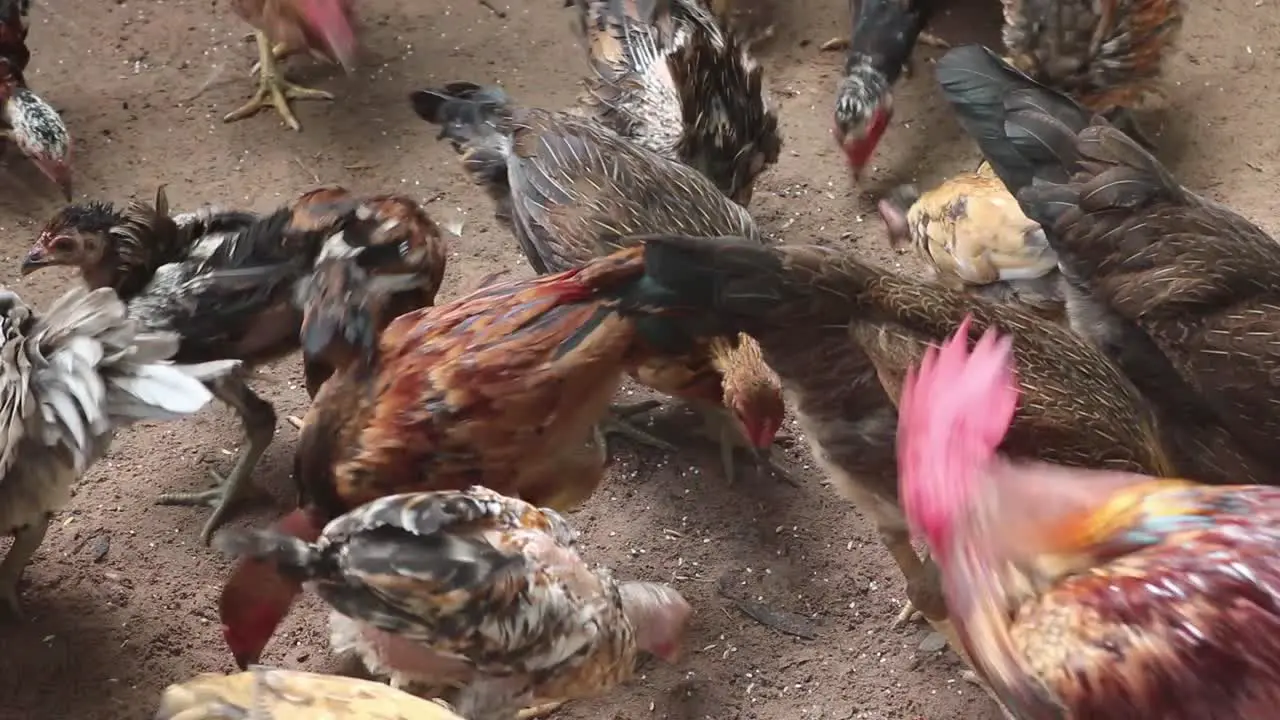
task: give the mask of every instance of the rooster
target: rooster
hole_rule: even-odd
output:
[[[70,200],[72,195],[70,167],[72,144],[68,130],[57,111],[27,87],[24,73],[30,59],[30,52],[26,45],[31,0],[0,0],[0,107],[0,115],[7,127],[0,129],[0,137],[16,145],[23,154],[32,160],[39,170],[57,185],[66,199]]]
[[[35,312],[10,291],[0,289],[0,332],[2,336],[0,391],[5,443],[0,453],[0,533],[14,535],[14,542],[0,566],[0,607],[18,613],[17,588],[22,572],[42,542],[52,515],[69,503],[73,487],[85,470],[105,453],[117,428],[141,421],[177,419],[197,412],[213,398],[204,384],[232,374],[240,364],[232,360],[180,366],[165,362],[178,351],[178,337],[172,333],[144,332],[128,315],[124,304],[111,289],[87,290],[78,288],[66,293],[42,314]]]
[[[453,704],[459,714],[472,720],[512,720],[522,707],[600,694],[632,676],[638,650],[650,651],[667,661],[676,660],[691,608],[675,589],[655,583],[617,582],[608,569],[590,569],[578,552],[575,533],[561,515],[478,486],[464,490],[395,495],[375,500],[330,522],[315,543],[273,531],[223,531],[215,542],[225,553],[273,563],[283,574],[306,582],[334,609],[333,629],[355,647],[369,668],[389,671],[396,686],[410,680],[459,689]]]
[[[970,351],[968,320],[939,351],[929,351],[917,371],[908,376],[899,402],[898,445],[900,494],[910,526],[927,541],[940,570],[953,622],[974,665],[1012,715],[1023,720],[1261,720],[1274,717],[1280,694],[1280,577],[1275,559],[1280,550],[1280,488],[1253,485],[1215,486],[1114,471],[1086,470],[1002,457],[997,451],[1012,423],[1019,396],[1012,365],[1011,340],[988,330]]]
[[[300,86],[286,80],[279,66],[279,61],[292,54],[304,52],[341,65],[348,73],[354,69],[357,47],[354,25],[354,0],[232,0],[232,7],[238,16],[253,26],[260,60],[251,71],[259,75],[259,86],[253,98],[243,106],[225,116],[223,121],[230,122],[248,117],[268,107],[273,107],[291,130],[298,131],[302,128],[290,108],[289,100],[333,100],[334,96],[328,92]]]

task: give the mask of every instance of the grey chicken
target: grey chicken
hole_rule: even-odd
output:
[[[745,206],[749,203],[757,176],[778,160],[782,142],[778,129],[778,118],[763,86],[763,71],[744,43],[699,0],[569,0],[578,6],[580,26],[593,71],[582,103],[589,115],[623,136],[664,157],[677,160],[704,172],[726,195]]]
[[[439,126],[461,154],[464,168],[494,198],[497,216],[511,228],[532,268],[541,275],[573,268],[622,246],[624,236],[637,233],[674,232],[708,236],[743,235],[764,242],[749,214],[697,170],[632,143],[595,121],[570,114],[514,106],[500,89],[455,82],[443,88],[416,92],[411,99],[420,117]],[[702,411],[719,443],[727,477],[734,478],[733,449],[744,446],[762,454],[769,451],[786,414],[777,377],[761,358],[757,344],[746,336],[718,340],[682,357],[652,356],[633,370],[634,377],[651,388],[689,401]],[[665,446],[615,420],[609,426],[655,445]]]
[[[43,313],[37,313],[10,290],[0,290],[0,332],[4,333],[0,353],[0,400],[6,442],[0,453],[0,532],[16,538],[0,565],[0,607],[18,613],[17,589],[21,574],[42,542],[52,515],[69,503],[72,489],[88,467],[105,453],[117,429],[139,421],[176,419],[197,412],[213,398],[204,384],[234,375],[239,363],[231,359],[188,366],[166,362],[178,351],[179,338],[172,333],[147,332],[128,316],[125,306],[111,289],[87,290],[79,287],[66,293]]]

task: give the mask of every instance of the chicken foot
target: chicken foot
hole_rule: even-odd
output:
[[[0,610],[12,618],[21,617],[21,608],[18,598],[18,585],[26,567],[42,543],[47,531],[52,516],[46,513],[42,519],[17,530],[14,534],[14,540],[8,552],[0,563]]]
[[[209,386],[213,395],[231,407],[240,417],[246,436],[230,472],[225,477],[213,470],[209,473],[218,485],[210,490],[190,493],[168,493],[160,496],[155,503],[162,505],[193,506],[208,506],[214,508],[201,532],[201,541],[208,546],[213,532],[226,520],[229,513],[236,505],[259,492],[251,481],[253,471],[273,439],[276,421],[276,414],[273,407],[259,396],[240,377],[222,377]]]
[[[614,404],[610,406],[607,417],[601,420],[598,427],[604,435],[619,435],[641,444],[648,445],[667,452],[672,452],[677,449],[673,444],[658,438],[636,427],[629,421],[630,417],[649,411],[661,405],[660,401],[650,401],[621,404]]]
[[[278,112],[288,127],[295,131],[300,131],[301,127],[290,107],[289,100],[333,100],[334,96],[328,92],[300,86],[285,80],[275,54],[275,50],[264,33],[258,30],[255,34],[260,55],[259,84],[257,91],[252,99],[236,110],[224,116],[224,122],[233,122],[250,116],[270,106]]]

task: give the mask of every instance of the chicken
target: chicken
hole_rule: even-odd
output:
[[[286,80],[278,62],[293,54],[306,52],[320,59],[339,64],[349,73],[354,69],[358,47],[355,33],[354,0],[232,0],[232,7],[240,18],[253,26],[260,59],[251,72],[259,76],[259,87],[250,102],[223,117],[226,122],[241,120],[271,106],[277,111],[289,128],[299,132],[301,127],[290,107],[289,100],[331,100],[335,97],[330,93],[297,85]]]
[[[372,671],[391,674],[396,685],[414,681],[458,689],[452,705],[469,720],[514,720],[521,708],[602,694],[632,676],[640,649],[673,663],[677,659],[691,608],[677,591],[663,584],[616,581],[608,569],[591,569],[579,555],[573,530],[559,514],[478,486],[463,490],[394,495],[377,499],[330,522],[314,543],[272,531],[224,531],[216,543],[226,553],[272,563],[283,574],[305,582],[333,609],[336,623]]]
[[[596,122],[568,114],[513,107],[501,90],[456,82],[442,89],[421,91],[412,96],[415,110],[423,119],[439,125],[462,154],[466,170],[494,198],[498,217],[512,229],[527,259],[538,273],[562,271],[619,248],[622,235],[652,232],[678,232],[712,236],[730,234],[761,238],[746,210],[723,195],[705,176],[680,163],[660,156],[622,138]],[[786,413],[776,375],[760,358],[759,350],[748,337],[699,345],[686,357],[669,354],[647,357],[648,363],[635,369],[634,376],[647,386],[690,402],[708,420],[708,428],[719,442],[726,478],[734,479],[734,448],[744,446],[766,459]],[[609,426],[652,444],[670,449],[617,420]]]
[[[852,38],[846,43],[830,42],[823,47],[834,48],[845,43],[848,49],[842,78],[837,88],[833,134],[844,153],[855,178],[861,177],[893,115],[893,87],[910,59],[912,50],[934,10],[937,0],[849,0],[853,29]]]
[[[59,113],[27,86],[24,73],[31,57],[26,41],[31,0],[0,0],[0,118],[5,124],[0,130],[0,138],[14,144],[47,177],[57,185],[68,201],[72,197],[71,162],[72,142],[67,128]]]
[[[1021,307],[988,302],[957,291],[889,273],[829,248],[787,246],[769,249],[746,240],[646,237],[646,276],[633,300],[656,311],[664,307],[703,332],[748,332],[760,342],[766,360],[780,375],[814,454],[839,489],[875,522],[883,541],[906,578],[909,603],[895,626],[918,610],[955,644],[934,568],[914,552],[899,503],[894,438],[896,426],[895,401],[907,369],[918,362],[925,348],[949,336],[969,312],[980,327],[995,326],[1018,337],[1016,351],[1027,400],[1003,448],[1012,456],[1043,459],[1068,465],[1168,474],[1172,466],[1151,410],[1133,385],[1103,355],[1066,328],[1046,322]]]
[[[1270,341],[1280,330],[1280,245],[1262,229],[1219,204],[1187,191],[1139,143],[1097,118],[1064,95],[1037,84],[981,47],[971,46],[949,52],[938,64],[938,80],[967,132],[977,140],[1000,178],[1016,195],[1024,212],[1043,227],[1064,274],[1071,326],[1106,352],[1160,411],[1161,426],[1186,430],[1174,445],[1183,474],[1198,482],[1272,484],[1280,458],[1274,439],[1280,435],[1280,357]]]
[[[306,415],[294,461],[299,507],[276,523],[275,530],[313,542],[327,522],[378,497],[413,491],[463,490],[477,483],[540,506],[568,511],[589,497],[603,477],[608,457],[596,429],[627,367],[651,352],[681,353],[694,339],[642,306],[624,312],[623,305],[644,270],[641,249],[632,248],[559,274],[492,285],[446,304],[402,315],[381,331],[385,292],[400,282],[393,274],[373,278],[350,257],[323,260],[298,295],[306,314],[301,335],[304,355],[323,359],[338,370],[323,386]],[[302,586],[263,564],[247,560],[237,563],[221,594],[220,611],[226,642],[241,666],[256,662]]]
[[[377,682],[347,677],[257,666],[248,671],[229,675],[203,674],[179,684],[170,685],[164,692],[154,720],[329,720],[464,720],[436,702],[419,698]]]
[[[0,608],[18,614],[18,586],[21,575],[42,542],[52,515],[69,503],[74,486],[89,466],[104,455],[117,429],[136,422],[182,418],[203,408],[213,398],[202,383],[233,374],[239,363],[226,361],[181,366],[167,362],[178,348],[177,338],[169,333],[146,332],[126,316],[126,308],[112,291],[77,288],[64,294],[43,313],[37,313],[10,290],[0,290],[0,330],[3,334],[3,348],[0,352],[0,403],[3,413],[5,444],[0,453],[0,532],[15,539],[0,565]]]
[[[722,192],[744,206],[749,203],[757,176],[778,160],[782,142],[778,129],[778,117],[763,87],[762,69],[738,37],[722,28],[722,22],[699,0],[571,0],[578,5],[580,25],[594,73],[582,102],[589,115],[617,133],[658,154],[702,171]]]
[[[1212,486],[1129,473],[1084,470],[1004,458],[997,452],[1021,402],[1011,360],[1010,338],[988,331],[970,353],[967,326],[937,354],[930,352],[901,394],[898,437],[901,496],[911,527],[926,538],[943,575],[946,597],[970,657],[1012,715],[1023,720],[1086,718],[1093,720],[1260,720],[1273,717],[1280,698],[1280,655],[1273,637],[1280,632],[1280,579],[1274,559],[1280,549],[1280,489],[1256,485]]]
[[[922,195],[914,185],[903,185],[877,204],[888,231],[891,247],[902,253],[914,246],[933,272],[935,279],[953,289],[966,290],[996,301],[1020,303],[1053,321],[1065,321],[1064,301],[1056,254],[1049,248],[1042,228],[1023,214],[1016,201],[985,161],[976,172],[957,175]]]
[[[107,204],[95,203],[64,209],[47,225],[23,263],[23,274],[54,265],[77,266],[89,287],[112,287],[128,302],[130,315],[148,329],[177,332],[182,340],[177,359],[184,361],[235,358],[257,366],[296,351],[302,314],[293,306],[293,284],[307,273],[329,238],[354,222],[372,225],[396,222],[395,232],[380,233],[387,250],[404,263],[428,268],[419,276],[421,293],[408,289],[399,310],[428,305],[440,283],[444,257],[440,232],[411,200],[381,195],[361,202],[340,186],[314,189],[262,219],[240,213],[212,213],[206,222],[193,221],[181,227],[170,217],[163,187],[154,206],[134,202],[120,213]],[[158,501],[168,505],[208,505],[214,508],[201,534],[205,542],[236,505],[253,494],[252,471],[274,437],[276,413],[239,375],[220,378],[210,389],[240,416],[247,438],[227,476],[213,473],[218,486],[204,492],[164,494]],[[331,370],[313,362],[307,364],[307,387],[313,394]]]

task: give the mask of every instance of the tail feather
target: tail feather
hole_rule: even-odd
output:
[[[935,551],[944,551],[955,514],[972,499],[979,471],[995,459],[997,450],[1012,423],[1019,393],[1014,376],[1011,338],[988,330],[969,352],[971,317],[967,316],[953,336],[938,350],[928,349],[918,369],[908,373],[899,399],[897,445],[900,499],[909,522],[915,530],[925,535]]]
[[[937,62],[936,76],[944,95],[953,107],[965,132],[975,140],[995,172],[1014,195],[1036,181],[1065,182],[1079,156],[1075,147],[1076,135],[1093,122],[1092,113],[1068,97],[1052,90],[1012,67],[986,48],[976,44],[952,49]]]

